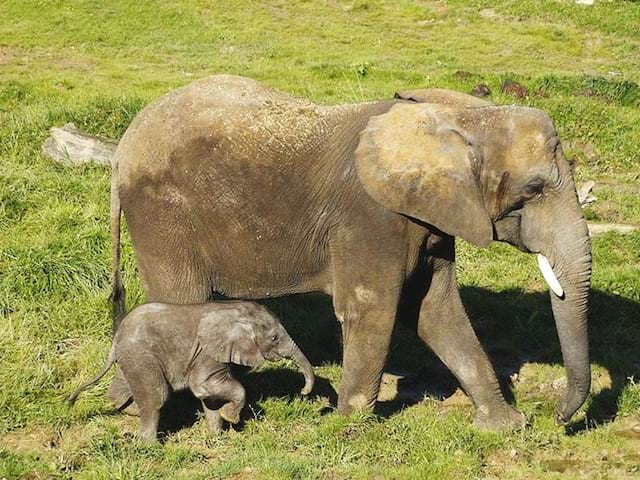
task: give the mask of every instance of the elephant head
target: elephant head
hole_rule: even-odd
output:
[[[313,367],[276,317],[265,307],[254,303],[244,302],[228,302],[230,306],[235,306],[232,310],[222,313],[218,311],[211,315],[204,318],[198,332],[199,343],[209,350],[211,357],[222,363],[233,363],[253,367],[260,367],[266,360],[275,361],[285,358],[293,360],[301,369],[305,378],[305,384],[301,392],[304,396],[309,394],[313,387],[315,379]]]
[[[487,246],[494,240],[507,242],[525,252],[537,253],[543,274],[552,289],[551,300],[568,379],[568,389],[557,410],[558,422],[565,423],[585,401],[590,387],[590,368],[588,352],[587,303],[591,272],[591,253],[587,226],[578,201],[570,166],[565,157],[552,120],[542,110],[513,106],[492,106],[481,100],[454,106],[434,103],[416,103],[400,101],[384,114],[371,118],[361,135],[355,154],[357,172],[365,190],[376,201],[389,209],[420,220],[449,235],[458,236],[478,246]],[[423,100],[418,90],[417,100]]]

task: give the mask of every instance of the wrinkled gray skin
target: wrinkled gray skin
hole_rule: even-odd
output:
[[[100,380],[116,361],[126,381],[126,386],[121,393],[118,403],[125,403],[133,399],[139,408],[140,420],[139,438],[144,441],[156,441],[160,411],[171,390],[189,389],[202,403],[207,423],[211,431],[219,431],[223,426],[223,420],[236,424],[245,402],[245,389],[230,373],[229,363],[255,367],[261,366],[266,360],[292,359],[300,366],[305,377],[305,384],[301,394],[306,395],[312,390],[315,379],[312,366],[277,319],[268,309],[254,302],[211,302],[203,305],[174,305],[158,303],[149,303],[134,309],[122,322],[113,340],[111,351],[103,369],[96,377],[80,387],[66,399],[73,404],[81,391]],[[215,401],[224,403],[218,410],[211,407]]]
[[[552,120],[541,110],[514,106],[494,106],[471,96],[442,90],[417,90],[400,93],[392,100],[324,107],[283,93],[246,78],[224,75],[206,78],[169,93],[143,110],[134,120],[116,150],[112,190],[112,228],[115,252],[113,306],[117,317],[124,309],[118,257],[120,210],[124,210],[146,293],[151,301],[195,303],[207,300],[214,291],[235,298],[261,298],[315,291],[330,293],[343,333],[343,371],[338,404],[340,413],[374,406],[397,313],[419,311],[418,334],[456,376],[477,407],[476,425],[489,429],[521,427],[525,418],[504,401],[493,369],[474,332],[461,301],[456,280],[454,235],[482,247],[495,240],[509,243],[522,251],[546,255],[565,292],[562,298],[550,295],[568,378],[568,389],[557,410],[558,422],[566,422],[584,402],[590,387],[587,324],[587,304],[591,267],[590,243],[571,172]],[[117,396],[117,380],[110,391]]]

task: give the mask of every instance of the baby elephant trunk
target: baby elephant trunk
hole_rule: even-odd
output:
[[[302,371],[305,378],[305,384],[301,392],[302,395],[308,395],[314,387],[315,377],[313,368],[309,361],[292,339],[288,339],[290,340],[283,350],[282,356],[291,359],[296,362]]]

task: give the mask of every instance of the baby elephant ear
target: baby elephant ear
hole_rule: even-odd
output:
[[[450,105],[465,108],[482,107],[492,105],[490,102],[470,95],[455,91],[443,89],[432,88],[430,89],[424,89],[408,90],[395,93],[394,98],[419,103],[432,103],[446,105]]]
[[[380,204],[393,211],[417,218],[447,234],[460,237],[478,246],[486,246],[493,240],[493,225],[485,208],[479,182],[479,161],[475,156],[481,150],[475,146],[458,120],[457,112],[462,109],[432,104],[404,104],[396,104],[386,113],[371,118],[361,135],[355,154],[355,161],[358,175],[367,193]]]
[[[239,321],[235,318],[230,318],[216,315],[205,319],[201,323],[199,331],[199,341],[203,349],[207,351],[209,357],[221,363],[232,363],[252,367],[260,367],[266,360],[260,351],[255,341],[254,329],[252,325]]]

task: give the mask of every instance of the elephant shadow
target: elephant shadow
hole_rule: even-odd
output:
[[[514,402],[512,381],[527,363],[563,365],[562,357],[548,294],[515,289],[497,292],[482,287],[461,287],[462,298],[481,343],[489,355],[508,401]],[[574,433],[588,427],[608,422],[616,417],[621,395],[630,378],[640,377],[640,321],[640,303],[597,290],[591,290],[589,320],[591,363],[608,370],[611,382],[592,396],[585,420],[567,426],[567,433]],[[394,331],[386,369],[387,377],[395,381],[390,395],[378,403],[377,414],[386,417],[427,397],[445,399],[451,396],[460,386],[455,378],[433,353],[421,342],[416,333],[417,313],[415,309],[404,309]],[[261,301],[278,315],[290,334],[314,366],[340,363],[342,350],[340,326],[334,315],[331,298],[321,294],[308,294]],[[303,382],[301,373],[292,369],[277,367],[250,373],[247,368],[238,368],[234,371],[247,390],[247,403],[242,420],[264,416],[258,400],[271,397],[284,398],[290,401],[297,397]],[[168,422],[160,427],[167,433],[193,424],[199,416],[200,404],[187,392],[174,396],[166,407]],[[328,380],[318,376],[311,398],[325,396],[334,407],[337,400],[336,390]]]
[[[461,287],[461,295],[475,331],[493,363],[507,401],[514,403],[513,379],[517,379],[526,364],[564,365],[548,292],[526,292],[519,288],[498,292],[475,286]],[[572,433],[613,420],[617,414],[620,397],[630,379],[640,377],[640,303],[598,290],[590,292],[589,323],[591,364],[605,369],[610,377],[591,398],[586,414],[586,419],[568,426],[567,432]],[[390,375],[393,398],[378,402],[378,414],[388,416],[407,406],[420,402],[426,397],[447,399],[461,386],[451,373],[416,335],[417,307],[402,308],[394,331],[386,371]],[[340,327],[334,316],[330,297],[318,293],[270,300],[266,304],[279,315],[286,327],[313,364],[339,363],[341,359],[341,336]],[[562,386],[552,395],[558,395],[564,390]],[[265,385],[264,394],[268,394],[269,386]]]
[[[513,374],[521,375],[524,364],[531,363],[563,366],[561,350],[547,292],[525,292],[520,289],[507,290],[499,293],[476,287],[461,288],[463,298],[477,334],[488,353],[504,387],[511,393]],[[616,417],[622,392],[630,380],[640,374],[640,322],[640,303],[598,290],[591,290],[589,304],[590,357],[592,366],[602,367],[608,372],[610,382],[606,379],[599,385],[593,385],[597,391],[593,393],[583,420],[568,425],[565,430],[570,434],[611,421]],[[564,385],[560,385],[557,396],[564,390]]]

